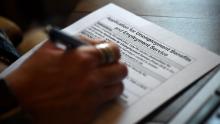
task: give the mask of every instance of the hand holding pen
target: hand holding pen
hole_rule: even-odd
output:
[[[35,52],[19,67],[7,76],[5,79],[21,105],[23,109],[29,113],[34,122],[41,123],[57,124],[64,123],[66,124],[71,123],[90,123],[96,114],[97,111],[107,102],[109,102],[118,97],[123,92],[123,85],[122,81],[127,74],[127,69],[125,65],[119,62],[119,55],[120,57],[119,49],[115,44],[109,43],[100,43],[93,45],[90,43],[95,41],[90,39],[82,43],[81,40],[77,40],[70,36],[58,30],[51,28],[48,32],[50,39],[47,41]],[[57,48],[56,43],[60,43],[66,46],[66,50]],[[114,54],[112,58],[110,54]],[[109,51],[105,49],[111,49]]]
[[[57,43],[61,43],[61,44],[65,45],[66,49],[73,49],[79,47],[83,45],[89,45],[89,44],[76,37],[72,36],[69,35],[63,32],[56,28],[50,27],[52,26],[47,26],[46,29],[46,31],[48,34],[51,42]],[[95,47],[100,53],[102,60],[103,63],[111,63],[118,59],[119,57],[115,53],[112,47],[112,44],[106,43],[103,43],[95,45]]]

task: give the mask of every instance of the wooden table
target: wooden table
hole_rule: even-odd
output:
[[[183,37],[188,40],[208,49],[220,55],[220,1],[218,0],[82,0],[78,2],[78,3],[71,16],[70,15],[69,23],[73,22],[104,5],[110,2],[114,3],[138,15],[159,25]],[[179,94],[174,98],[161,107],[149,116],[145,118],[142,122],[148,122],[165,123],[169,121],[181,109],[206,83],[205,79],[209,78],[209,75],[199,80]]]

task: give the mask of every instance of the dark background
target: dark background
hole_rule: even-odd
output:
[[[64,26],[64,21],[65,23],[66,19],[70,14],[74,8],[77,2],[77,0],[1,0],[0,5],[0,16],[3,16],[8,18],[15,22],[21,27],[24,29],[28,28],[31,25],[43,25],[48,23],[60,26]]]

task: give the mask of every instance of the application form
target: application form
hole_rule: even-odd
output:
[[[118,100],[118,101],[107,107],[100,115],[94,123],[117,124],[132,124],[137,122],[141,119],[149,114],[187,86],[214,67],[220,63],[220,57],[217,55],[207,50],[189,42],[178,36],[160,27],[113,4],[110,4],[96,11],[81,19],[77,22],[66,28],[63,30],[73,35],[83,35],[95,39],[99,38],[115,42],[119,45],[121,52],[121,61],[127,64],[129,72],[128,76],[124,81],[125,90]]]
[[[158,40],[128,24],[117,18],[111,17],[107,17],[100,20],[88,27],[84,29],[77,34],[82,35],[95,39],[101,38],[108,41],[112,41],[116,42],[119,46],[121,51],[121,61],[127,64],[129,68],[129,73],[128,77],[124,80],[125,82],[125,89],[124,94],[120,97],[127,105],[131,105],[136,101],[143,96],[148,94],[168,80],[170,78],[185,68],[192,63],[196,61],[194,58],[170,46],[165,44]]]

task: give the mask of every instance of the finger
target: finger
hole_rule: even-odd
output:
[[[122,93],[124,89],[124,86],[122,82],[119,82],[114,85],[112,85],[108,87],[106,87],[101,90],[99,91],[101,91],[100,96],[101,100],[99,100],[103,103],[109,102],[110,101],[120,96]]]
[[[83,35],[80,35],[80,39],[92,45],[94,45],[105,42],[105,40],[103,39],[99,39],[101,38],[97,39],[93,39]]]
[[[104,62],[103,64],[103,56],[97,48],[91,45],[85,45],[87,46],[82,46],[75,49],[68,50],[65,55],[68,61],[69,59],[70,63],[72,60],[70,59],[74,59],[74,61],[78,61],[79,66],[84,66],[88,67],[89,66],[94,68],[95,67],[105,64]],[[118,61],[119,57],[120,59],[120,54],[119,49],[116,45],[112,43],[108,43],[110,48],[111,48],[113,53],[115,57],[115,61]]]
[[[118,45],[115,43],[108,41],[108,43],[109,43],[111,47],[114,52],[115,58],[115,60],[119,60],[121,56],[120,54],[120,50]]]
[[[66,63],[70,64],[74,64],[73,63],[79,67],[86,68],[95,68],[99,65],[101,64],[101,57],[99,52],[91,45],[86,45],[88,46],[81,46],[75,49],[71,49],[65,52],[64,56],[64,60],[66,60]]]
[[[55,43],[54,43],[49,40],[45,42],[44,42],[40,48],[40,49],[51,50],[63,51],[65,50],[58,48],[60,47],[57,47]]]
[[[45,41],[47,42],[42,43],[39,49],[37,48],[36,52],[35,52],[30,56],[35,56],[39,57],[38,56],[42,58],[43,57],[43,58],[52,59],[52,58],[54,59],[59,57],[63,55],[64,51],[64,50],[61,49],[56,47],[55,44],[49,41]],[[45,55],[44,58],[42,55]]]
[[[125,78],[128,72],[126,65],[122,63],[115,63],[117,64],[113,64],[100,67],[93,71],[91,75],[89,75],[88,79],[94,80],[93,81],[97,87],[100,87],[100,85],[106,86],[114,84],[121,81],[124,77]]]
[[[103,64],[108,64],[116,62],[120,59],[120,52],[119,48],[115,43],[111,42],[105,42],[107,43],[103,43],[95,45],[95,46],[100,53],[101,57],[102,55],[102,60]]]

